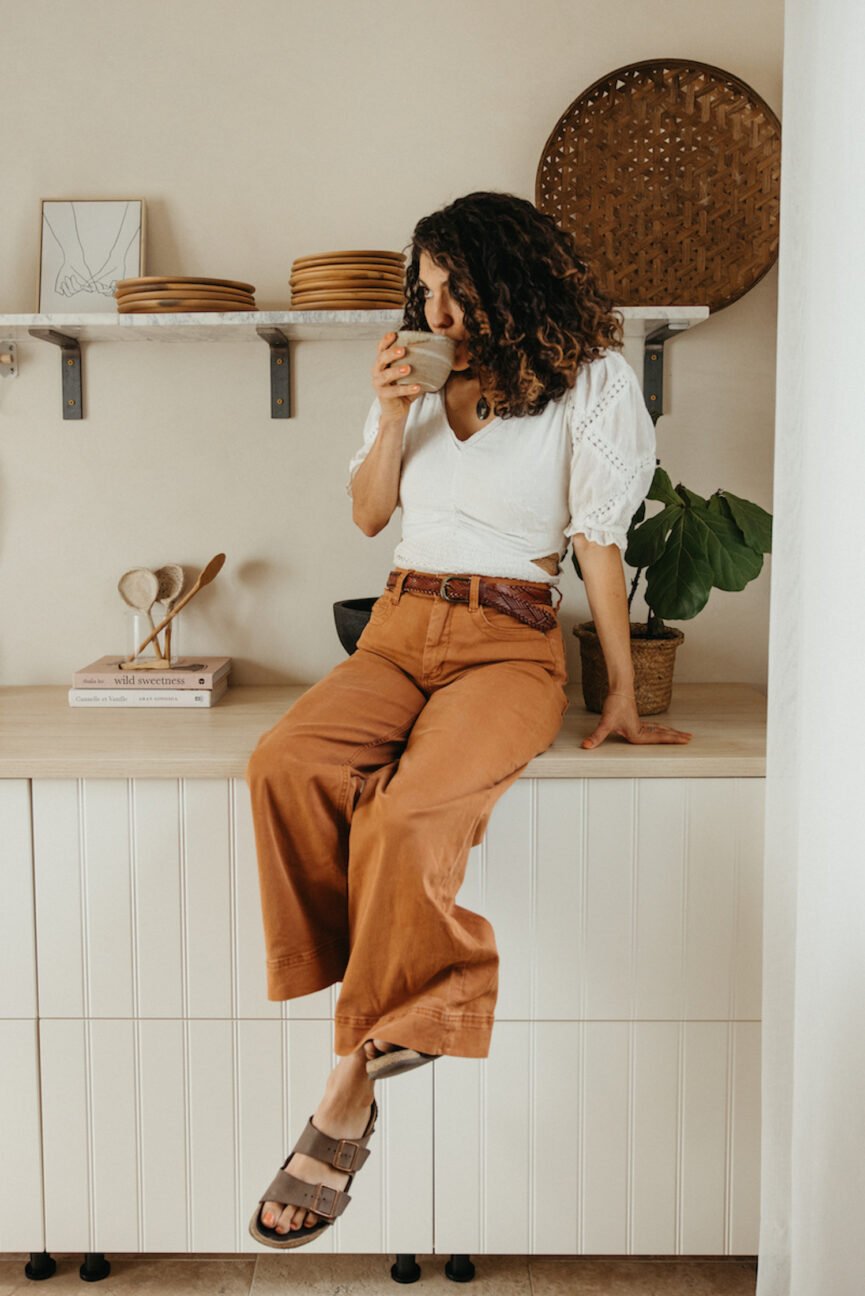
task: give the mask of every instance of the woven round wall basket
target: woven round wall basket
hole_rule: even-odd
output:
[[[680,630],[667,626],[663,637],[646,638],[647,623],[631,622],[631,648],[637,709],[639,715],[651,715],[667,710],[671,700],[675,652],[686,636]],[[600,714],[609,688],[609,682],[602,648],[592,620],[575,626],[573,633],[579,638],[584,702],[587,710]]]
[[[705,305],[714,313],[751,290],[777,260],[779,241],[781,129],[777,116],[753,89],[727,71],[689,59],[648,60],[614,70],[584,91],[561,116],[544,147],[536,178],[536,206],[574,235],[604,290],[618,306]]]

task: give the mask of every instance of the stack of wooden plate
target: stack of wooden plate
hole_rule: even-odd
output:
[[[321,253],[296,259],[293,263],[290,285],[292,290],[291,309],[311,311],[398,309],[404,305],[404,258],[402,253],[376,250],[362,250]]]
[[[174,276],[170,277],[145,277],[116,281],[115,292],[118,313],[165,313],[178,312],[191,313],[245,311],[255,311],[254,285],[231,280]]]

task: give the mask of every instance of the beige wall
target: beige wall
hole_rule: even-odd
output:
[[[780,111],[783,1],[609,0],[602,6],[583,0],[406,0],[391,6],[360,0],[155,0],[134,4],[119,0],[0,0],[0,118],[4,122],[0,191],[0,313],[34,311],[41,197],[143,196],[148,208],[147,271],[248,279],[262,309],[286,307],[292,258],[335,247],[402,247],[418,217],[471,188],[496,188],[531,197],[540,150],[560,114],[583,89],[613,67],[655,56],[691,57],[735,72]],[[229,557],[216,585],[183,615],[183,650],[231,654],[239,683],[314,681],[344,657],[333,628],[331,603],[338,598],[379,592],[399,537],[399,514],[372,540],[353,527],[344,481],[370,399],[371,344],[304,342],[293,346],[295,418],[270,421],[265,345],[88,345],[85,350],[86,420],[77,425],[60,419],[59,353],[43,344],[21,345],[21,377],[0,382],[0,684],[65,683],[76,666],[126,645],[117,578],[126,568],[177,561],[194,570],[220,549]],[[777,278],[774,268],[747,296],[668,346],[666,414],[658,425],[659,454],[671,477],[706,495],[720,485],[771,508]],[[677,679],[766,682],[770,559],[758,580],[739,594],[714,591],[702,615],[680,625],[687,637],[677,665]],[[565,631],[588,614],[583,589],[568,561],[563,578]],[[571,678],[579,678],[577,645],[568,632]]]

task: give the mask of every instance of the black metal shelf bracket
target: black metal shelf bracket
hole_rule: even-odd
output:
[[[665,324],[646,335],[644,345],[644,370],[643,393],[648,410],[655,424],[663,413],[663,378],[664,344],[671,337],[687,329],[687,323],[678,324],[674,322]]]
[[[49,342],[61,348],[62,356],[62,394],[63,404],[62,411],[64,419],[83,419],[82,382],[82,365],[79,339],[61,333],[52,329],[29,329],[30,336]]]
[[[288,338],[280,329],[267,326],[256,326],[256,332],[270,347],[271,418],[291,418],[290,387],[290,358]]]

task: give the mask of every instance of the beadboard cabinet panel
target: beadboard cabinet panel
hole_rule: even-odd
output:
[[[501,957],[499,998],[489,1059],[451,1059],[377,1086],[382,1117],[351,1210],[317,1246],[335,1251],[545,1254],[754,1254],[758,1223],[760,937],[763,783],[759,778],[518,779],[493,809],[484,840],[471,850],[459,902],[491,918]],[[99,779],[36,780],[32,786],[37,949],[44,1124],[46,1246],[69,1251],[258,1252],[246,1229],[253,1208],[317,1104],[332,1062],[332,1017],[338,986],[283,1004],[267,1001],[256,860],[247,787],[242,779]],[[4,807],[19,826],[19,855],[28,849],[21,793]]]
[[[331,988],[284,1005],[267,1000],[257,869],[247,786],[242,780],[75,779],[33,782],[34,844],[37,883],[36,918],[39,939],[53,954],[39,966],[40,1012],[45,1017],[191,1017],[225,1019],[239,1017],[319,1019],[332,1017],[334,997]]]
[[[0,1133],[0,1251],[42,1251],[44,1247],[42,1179],[42,1145],[39,1094],[39,1068],[37,1023],[35,1019],[0,1019]]]
[[[269,1252],[248,1236],[248,1222],[254,1208],[314,1110],[334,1060],[330,1021],[121,1020],[48,1020],[41,1023],[45,1157],[46,1246],[57,1251],[206,1252]],[[381,1254],[399,1250],[432,1251],[432,1074],[419,1072],[392,1089],[383,1083],[377,1096],[381,1114],[351,1208],[317,1247],[337,1252]],[[18,1219],[14,1238],[19,1249],[26,1232]]]
[[[487,1254],[755,1254],[757,1249],[759,1164],[759,1033],[756,1023],[499,1022],[487,1060],[452,1059],[435,1073],[436,1251]]]
[[[484,841],[472,849],[459,902],[486,914],[494,925],[501,959],[497,1020],[727,1020],[759,1016],[762,782],[748,779],[517,780],[495,806]],[[217,780],[124,780],[40,781],[35,784],[38,937],[54,952],[49,966],[40,967],[40,1004],[45,1016],[331,1018],[337,986],[282,1006],[267,1000],[257,874],[247,789],[243,781]]]
[[[484,841],[472,849],[460,903],[485,914],[493,924],[501,957],[497,1020],[759,1020],[763,781],[725,778],[594,780],[526,779],[515,782],[495,806]]]
[[[0,851],[2,855],[2,902],[0,906],[0,1018],[23,1018],[33,1020],[37,1016],[35,935],[31,825],[30,786],[26,779],[0,780]]]

